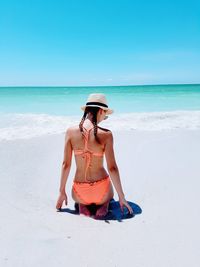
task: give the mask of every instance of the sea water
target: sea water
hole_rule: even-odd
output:
[[[114,113],[106,120],[100,123],[102,127],[106,127],[112,130],[138,130],[155,131],[179,129],[200,129],[200,84],[173,85],[115,86],[77,87],[0,87],[0,140],[9,140],[30,138],[46,134],[62,133],[66,131],[67,127],[78,124],[84,112],[79,108],[87,102],[87,98],[90,93],[104,93],[107,98],[109,107],[114,109]]]

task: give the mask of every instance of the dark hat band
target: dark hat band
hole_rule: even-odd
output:
[[[104,104],[100,102],[88,102],[87,101],[86,106],[93,105],[97,105],[108,108],[108,105]]]

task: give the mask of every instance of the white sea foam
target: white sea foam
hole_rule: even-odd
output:
[[[134,130],[157,131],[179,129],[200,129],[200,110],[196,111],[184,111],[162,112],[131,113],[116,114],[112,114],[109,119],[102,122],[100,126],[119,131],[124,130]],[[6,114],[1,114],[0,119],[0,141],[6,140],[27,139],[39,136],[45,135],[56,134],[65,132],[67,128],[73,125],[78,125],[80,120],[80,116],[57,116],[45,114],[36,114],[28,113],[24,114],[14,113],[8,113]]]

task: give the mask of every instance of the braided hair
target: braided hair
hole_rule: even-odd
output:
[[[92,114],[92,122],[94,126],[94,133],[95,139],[97,142],[97,143],[101,144],[101,143],[97,135],[98,128],[97,123],[97,114],[100,108],[101,107],[93,107],[90,106],[86,107],[83,115],[81,120],[79,124],[79,128],[83,136],[84,132],[83,131],[83,124],[86,118],[88,113]]]

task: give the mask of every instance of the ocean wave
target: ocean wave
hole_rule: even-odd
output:
[[[182,111],[160,112],[142,112],[113,114],[106,120],[100,123],[100,126],[108,128],[115,131],[128,130],[160,131],[178,129],[200,129],[200,110],[195,111]],[[0,141],[6,140],[27,139],[44,135],[64,133],[68,127],[79,124],[81,117],[79,116],[54,116],[46,114],[23,113],[8,113],[6,114],[1,114],[0,119]]]

